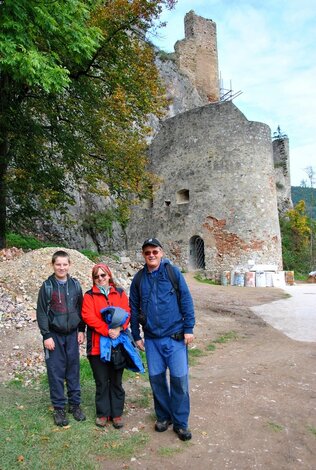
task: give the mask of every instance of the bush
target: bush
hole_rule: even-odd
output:
[[[6,237],[7,245],[8,248],[13,247],[20,248],[24,250],[33,250],[51,246],[55,246],[55,245],[51,243],[47,243],[43,242],[32,236],[23,235],[10,232],[11,233],[8,233]]]
[[[310,270],[314,269],[315,261],[315,221],[307,216],[304,201],[300,201],[293,209],[288,210],[284,217],[280,217],[280,225],[282,240],[282,244],[283,266],[285,270],[294,270],[297,278],[297,275],[303,275],[306,279],[306,275]]]
[[[100,255],[100,254],[91,250],[85,249],[79,251],[85,256],[92,261],[96,263],[99,261]]]

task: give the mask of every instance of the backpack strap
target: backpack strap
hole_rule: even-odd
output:
[[[79,283],[78,279],[71,277],[71,278],[73,281],[74,282],[77,295],[79,296],[81,293],[82,292],[80,282]]]
[[[142,268],[136,273],[133,280],[134,284],[135,285],[139,295],[139,298],[141,295],[141,288],[140,290],[141,284],[141,280],[143,275],[144,269],[145,268]]]
[[[50,279],[48,279],[44,281],[44,285],[46,298],[47,306],[47,314],[49,313],[52,296],[53,291],[53,287],[52,283]]]
[[[124,291],[124,289],[120,287],[116,287],[116,290],[120,295],[121,298]]]
[[[165,266],[166,269],[170,280],[176,292],[178,304],[180,307],[180,295],[178,279],[176,276],[174,268],[172,264],[167,263]]]

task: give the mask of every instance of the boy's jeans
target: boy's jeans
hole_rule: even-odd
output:
[[[55,408],[64,408],[67,401],[64,392],[64,382],[66,381],[68,400],[70,405],[80,404],[80,373],[79,350],[77,330],[66,335],[61,335],[52,331],[52,336],[55,343],[55,348],[52,352],[45,349],[45,356],[50,392],[50,396],[52,404]]]
[[[175,428],[187,428],[190,409],[190,404],[188,380],[188,361],[187,348],[183,341],[177,341],[169,337],[164,338],[150,339],[145,340],[146,355],[147,359],[149,373],[149,377],[154,399],[155,410],[158,421],[171,420]],[[170,383],[168,383],[166,373],[168,367],[170,374]]]

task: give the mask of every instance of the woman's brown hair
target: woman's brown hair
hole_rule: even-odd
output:
[[[97,275],[99,269],[106,273],[110,276],[109,283],[111,285],[115,287],[116,287],[116,285],[113,279],[113,277],[112,273],[110,269],[106,264],[102,263],[97,263],[92,269],[92,274],[93,284],[95,284],[95,281],[94,276]]]

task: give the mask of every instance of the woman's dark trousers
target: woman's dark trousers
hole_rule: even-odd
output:
[[[110,362],[103,362],[100,358],[100,356],[88,356],[92,370],[96,386],[95,402],[96,404],[96,413],[97,417],[111,417],[113,418],[122,416],[124,407],[125,397],[125,392],[122,385],[122,377],[124,369],[115,370]]]

